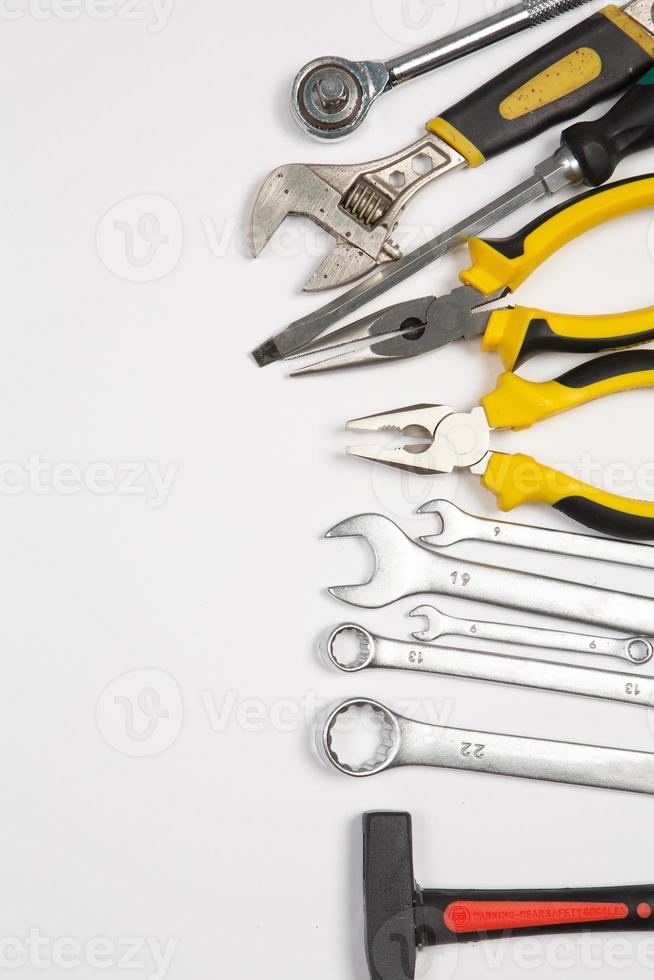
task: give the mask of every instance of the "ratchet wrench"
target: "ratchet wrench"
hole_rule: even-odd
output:
[[[410,766],[423,766],[481,772],[654,795],[654,753],[524,737],[426,724],[397,714],[378,702],[364,698],[353,698],[342,703],[332,710],[318,735],[317,744],[321,756],[342,773],[355,777],[367,777],[389,769]],[[366,735],[378,730],[379,739],[374,755],[364,763],[346,762],[343,746],[334,746],[339,721],[352,713],[360,715],[363,711],[368,715],[365,724]],[[347,721],[348,734],[361,730]]]
[[[526,29],[537,26],[584,4],[588,0],[522,0],[508,8],[384,63],[376,61],[352,61],[337,57],[321,57],[305,65],[295,78],[291,96],[291,106],[295,119],[307,133],[321,139],[343,139],[359,127],[381,95],[400,84],[425,74],[485,48],[496,42],[512,36]]]
[[[414,639],[430,643],[447,636],[454,636],[541,648],[599,655],[625,660],[631,664],[640,665],[649,662],[654,654],[654,644],[649,640],[642,638],[623,638],[603,637],[511,624],[462,619],[446,615],[431,605],[424,605],[416,608],[409,614],[413,617],[425,617],[428,622],[428,628],[412,633]]]
[[[334,666],[345,673],[356,673],[368,669],[410,670],[438,675],[493,682],[644,706],[654,708],[654,678],[638,676],[628,673],[499,654],[433,646],[391,639],[376,635],[356,624],[343,624],[332,631],[327,641],[328,656]],[[353,662],[347,662],[338,654],[338,640],[346,633],[354,634],[359,641],[358,655]],[[649,649],[651,656],[651,645],[645,644]]]

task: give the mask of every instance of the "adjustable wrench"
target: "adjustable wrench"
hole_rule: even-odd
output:
[[[340,772],[355,777],[367,777],[389,769],[407,766],[424,766],[482,772],[654,795],[654,753],[515,736],[426,724],[398,715],[382,704],[366,698],[353,698],[339,705],[330,713],[317,739],[319,754]],[[333,747],[338,723],[345,715],[366,711],[379,732],[379,741],[374,756],[362,764],[351,764],[345,761],[343,749]],[[368,720],[365,732],[374,730]],[[348,720],[348,733],[354,729]]]

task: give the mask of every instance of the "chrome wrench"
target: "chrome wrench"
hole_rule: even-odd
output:
[[[654,598],[624,593],[445,556],[413,541],[390,519],[378,514],[365,514],[346,519],[326,533],[327,538],[358,536],[366,540],[375,556],[375,572],[366,584],[332,587],[329,592],[342,601],[365,608],[380,608],[402,598],[423,593],[432,593],[473,600],[595,625],[646,637],[654,637]]]
[[[373,105],[381,95],[400,84],[425,74],[485,48],[496,42],[512,36],[526,29],[537,26],[584,4],[588,0],[521,0],[508,8],[384,63],[372,61],[352,61],[337,57],[323,57],[313,60],[301,69],[294,81],[291,96],[291,108],[298,124],[312,136],[322,139],[341,139],[351,134],[361,125]]]
[[[638,676],[629,673],[499,654],[433,646],[392,639],[376,635],[356,624],[344,624],[333,630],[327,641],[327,652],[332,664],[343,672],[354,673],[369,669],[409,670],[438,675],[493,682],[541,690],[640,705],[644,707],[654,707],[654,678]],[[359,642],[358,656],[350,663],[338,654],[338,640],[346,633],[354,634]]]
[[[441,532],[420,537],[420,542],[434,549],[446,548],[464,541],[492,542],[503,545],[536,551],[650,569],[654,569],[654,547],[650,544],[625,541],[583,533],[563,531],[524,524],[478,517],[463,510],[448,500],[437,499],[420,506],[418,514],[436,514],[441,523]]]
[[[426,724],[398,715],[382,704],[366,698],[353,698],[332,709],[319,735],[318,746],[321,755],[340,772],[355,777],[367,777],[390,769],[408,766],[424,766],[481,772],[649,794],[654,794],[654,753],[524,737]],[[379,738],[375,754],[362,764],[346,761],[343,748],[334,746],[339,721],[353,712],[359,715],[364,711],[373,722]],[[370,733],[371,725],[366,721],[366,732]],[[352,733],[353,727],[348,723],[348,732]]]
[[[413,637],[419,641],[431,642],[446,636],[455,636],[541,648],[607,656],[627,661],[633,665],[642,665],[650,661],[654,653],[654,644],[651,640],[637,637],[625,638],[604,637],[511,624],[462,619],[446,615],[431,605],[423,605],[413,610],[409,615],[427,617],[428,629],[414,632]]]

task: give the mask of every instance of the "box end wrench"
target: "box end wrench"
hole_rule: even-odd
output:
[[[409,766],[433,767],[478,772],[654,795],[654,753],[533,738],[427,724],[397,714],[383,704],[367,698],[354,697],[334,707],[318,730],[316,742],[321,758],[341,773],[358,778],[368,777],[391,769]],[[348,735],[354,735],[363,724],[367,735],[376,732],[378,736],[375,750],[365,762],[346,761],[350,751],[348,745],[343,746],[338,727],[346,716],[351,716],[345,723]]]
[[[405,670],[464,679],[499,683],[552,692],[600,699],[650,708],[654,707],[654,678],[623,672],[475,650],[435,646],[391,639],[373,634],[359,625],[347,623],[337,627],[327,639],[327,652],[331,663],[343,672],[354,673],[369,669]],[[339,654],[339,640],[348,633],[359,639],[359,656],[352,663]]]

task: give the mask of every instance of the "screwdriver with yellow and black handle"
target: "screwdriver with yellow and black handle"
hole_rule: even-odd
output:
[[[456,142],[463,130],[476,136],[475,150],[468,148],[469,163],[483,162],[484,156],[524,141],[561,118],[569,117],[624,86],[630,77],[642,78],[638,87],[622,99],[600,123],[580,123],[565,130],[560,149],[536,168],[533,175],[507,193],[406,256],[387,262],[370,276],[319,309],[293,322],[252,353],[259,366],[296,354],[322,350],[347,341],[348,327],[312,345],[327,329],[398,284],[531,201],[553,194],[572,184],[582,182],[597,187],[611,176],[618,163],[631,153],[652,145],[651,133],[654,122],[652,60],[654,56],[654,3],[635,0],[622,11],[610,6],[566,34],[565,48],[576,42],[584,53],[601,73],[589,82],[578,63],[577,90],[566,68],[577,62],[564,58],[554,76],[558,89],[552,81],[552,100],[545,103],[547,84],[542,81],[539,108],[525,108],[525,116],[516,115],[518,101],[527,99],[526,88],[519,100],[514,87],[509,105],[502,110],[513,118],[502,120],[501,100],[492,112],[474,111],[473,102],[479,107],[486,104],[483,88],[431,124]],[[603,37],[606,50],[599,43],[593,48],[597,61],[587,53],[592,49],[580,43],[582,26],[589,36]],[[523,62],[496,80],[494,90],[501,94],[510,87],[503,77],[527,72]],[[546,49],[558,48],[561,37],[528,59],[534,70],[542,61]],[[612,59],[617,51],[623,52],[619,66]],[[500,128],[503,133],[501,147],[495,134]],[[642,17],[642,24],[635,22],[634,15]]]

